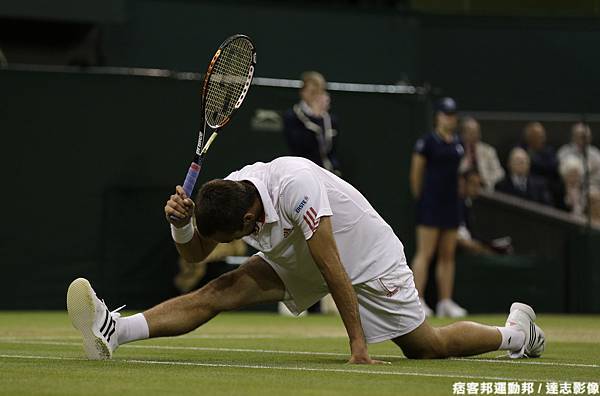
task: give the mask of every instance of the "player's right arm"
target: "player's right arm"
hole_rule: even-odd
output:
[[[204,261],[216,247],[218,243],[210,239],[201,236],[191,222],[191,218],[194,212],[194,203],[185,193],[181,186],[177,186],[175,194],[171,195],[165,206],[165,214],[168,222],[175,228],[181,229],[190,225],[194,228],[193,237],[188,243],[180,243],[174,242],[179,253],[184,260],[190,263]]]

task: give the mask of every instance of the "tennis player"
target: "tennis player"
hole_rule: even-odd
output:
[[[127,317],[109,309],[97,297],[87,280],[80,278],[72,283],[67,294],[68,309],[73,325],[81,331],[86,354],[91,359],[109,359],[120,344],[151,337],[177,336],[194,330],[221,312],[255,304],[283,301],[292,312],[299,313],[331,291],[350,339],[350,363],[370,364],[383,363],[370,358],[366,344],[393,340],[409,358],[438,358],[473,355],[496,350],[507,350],[510,357],[540,356],[545,346],[544,332],[535,324],[535,314],[530,306],[520,303],[513,303],[505,327],[496,327],[463,321],[436,329],[428,324],[400,240],[359,191],[332,173],[305,159],[294,157],[281,157],[269,163],[257,163],[232,173],[224,179],[209,181],[199,190],[195,203],[178,187],[165,205],[165,216],[171,224],[173,238],[181,255],[190,262],[203,260],[219,242],[228,242],[240,238],[260,251],[237,269],[225,274],[198,290],[162,303],[142,313]],[[190,222],[193,214],[198,228]]]

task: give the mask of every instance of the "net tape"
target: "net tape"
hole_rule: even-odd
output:
[[[205,111],[206,121],[211,127],[216,128],[222,126],[228,119],[232,113],[241,103],[250,86],[253,64],[253,45],[248,39],[241,37],[232,41],[223,49],[214,66],[211,75],[208,80],[205,103]]]

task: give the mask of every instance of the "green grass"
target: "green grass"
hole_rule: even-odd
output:
[[[391,341],[370,346],[371,355],[393,362],[390,366],[352,366],[345,364],[348,354],[347,340],[339,318],[316,315],[296,319],[267,314],[241,313],[223,314],[190,335],[167,339],[154,339],[122,346],[111,361],[86,361],[77,332],[72,328],[65,312],[0,312],[0,395],[93,395],[97,394],[126,395],[200,394],[205,395],[400,395],[450,395],[455,382],[495,382],[524,381],[535,382],[535,391],[541,383],[544,395],[546,382],[600,381],[600,316],[540,315],[538,322],[546,332],[548,343],[543,358],[516,361],[504,359],[502,351],[467,359],[415,361],[403,358],[400,350]],[[495,325],[503,323],[504,315],[473,316],[468,319]],[[433,325],[444,325],[449,321],[433,320]]]

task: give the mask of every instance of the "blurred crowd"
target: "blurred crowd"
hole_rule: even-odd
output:
[[[514,145],[506,160],[506,169],[502,168],[495,149],[482,141],[480,124],[473,117],[466,117],[461,120],[459,129],[465,152],[459,168],[460,175],[472,169],[478,173],[483,187],[490,191],[498,191],[566,211],[577,217],[584,217],[589,214],[593,222],[600,222],[600,214],[598,208],[600,204],[600,150],[592,144],[592,132],[590,126],[582,122],[577,122],[571,126],[570,137],[557,151],[548,145],[544,125],[540,122],[528,122],[523,129],[522,140]]]
[[[493,240],[481,240],[471,233],[471,205],[482,189],[501,192],[570,213],[574,217],[600,223],[600,150],[592,145],[592,132],[590,126],[580,121],[572,125],[569,140],[556,151],[547,144],[545,127],[541,122],[529,122],[524,126],[521,141],[514,142],[503,168],[495,147],[482,141],[481,126],[477,119],[468,115],[459,119],[457,105],[452,98],[446,97],[434,102],[434,129],[419,138],[416,142],[411,162],[410,185],[416,204],[416,251],[411,265],[423,307],[427,315],[458,317],[466,315],[467,311],[453,300],[456,249],[472,254],[512,254],[512,242],[510,236],[500,236]],[[437,304],[434,311],[425,301],[425,292],[432,262],[435,266],[435,278],[437,289]]]

